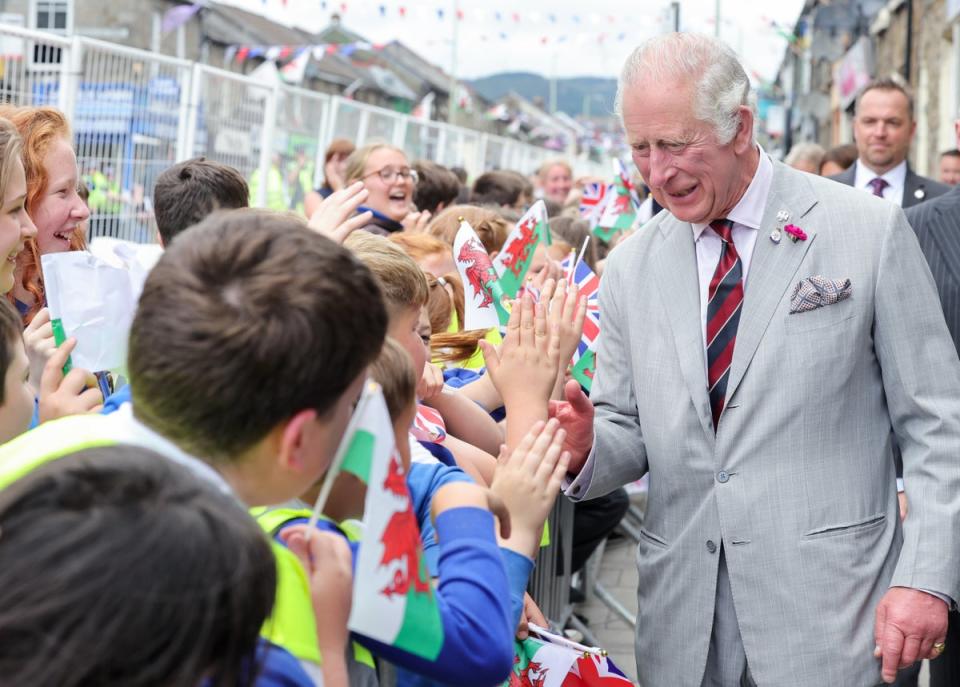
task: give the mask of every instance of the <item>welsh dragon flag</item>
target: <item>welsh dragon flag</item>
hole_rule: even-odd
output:
[[[627,170],[619,159],[614,158],[613,163],[614,178],[613,183],[605,195],[603,210],[597,223],[593,230],[595,235],[605,242],[609,242],[618,231],[629,229],[635,221],[639,204],[636,193]]]
[[[462,220],[454,242],[453,253],[459,274],[464,286],[464,329],[468,330],[496,328],[501,325],[506,325],[510,315],[501,303],[504,292],[489,256],[470,224]]]
[[[519,292],[533,259],[536,248],[542,240],[546,245],[552,244],[545,205],[540,199],[520,219],[505,241],[502,249],[493,261],[503,291],[509,298],[515,298]]]
[[[396,438],[386,405],[378,385],[372,384],[365,391],[358,410],[361,414],[340,468],[355,475],[367,484],[364,515],[364,531],[354,574],[352,610],[348,623],[349,629],[432,661],[440,652],[444,637],[439,611],[424,560],[418,525],[402,467],[395,451]]]
[[[532,635],[522,642],[515,641],[514,670],[502,687],[630,687],[633,683],[599,650],[577,645],[559,636],[543,632]]]

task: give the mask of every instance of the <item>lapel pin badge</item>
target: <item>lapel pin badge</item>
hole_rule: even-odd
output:
[[[784,210],[779,210],[776,216],[777,225],[770,235],[771,241],[776,244],[779,244],[782,238],[783,225],[788,221],[790,216],[788,212]]]
[[[921,200],[925,197],[925,193],[923,189],[919,188],[914,191],[914,196],[917,200]]]

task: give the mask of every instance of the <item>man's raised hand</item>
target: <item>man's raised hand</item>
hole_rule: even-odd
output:
[[[581,470],[591,449],[593,441],[593,431],[594,409],[590,400],[583,392],[578,382],[571,380],[564,385],[564,401],[550,401],[549,416],[556,419],[565,431],[564,449],[570,453],[569,471],[575,475]]]

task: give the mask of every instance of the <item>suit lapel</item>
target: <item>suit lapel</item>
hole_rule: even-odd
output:
[[[655,269],[661,295],[679,357],[681,372],[693,402],[695,410],[708,437],[712,442],[714,435],[707,386],[705,355],[701,327],[699,278],[693,233],[689,224],[678,221],[670,215],[660,223],[659,229],[664,236],[664,241],[657,254]]]
[[[919,199],[914,195],[918,190],[922,191],[924,186],[922,178],[915,174],[908,166],[905,177],[903,196],[901,204],[901,208],[907,208],[919,204],[923,199],[922,195]]]
[[[773,183],[755,245],[747,278],[741,315],[726,393],[727,401],[732,398],[747,369],[779,303],[787,289],[796,283],[795,274],[800,264],[816,237],[816,229],[800,221],[817,202],[808,183],[800,174],[790,172],[781,164],[775,162]],[[807,235],[807,240],[794,242],[784,233],[779,245],[770,240],[771,231],[777,226],[776,216],[782,209],[789,213],[788,223],[794,223],[801,227]],[[786,184],[791,184],[793,188],[788,193]]]

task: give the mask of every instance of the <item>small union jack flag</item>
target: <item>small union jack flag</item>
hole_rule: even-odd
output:
[[[572,358],[572,364],[576,365],[582,355],[589,349],[595,349],[600,330],[599,295],[599,289],[600,279],[590,268],[583,260],[577,263],[573,281],[578,285],[580,295],[587,297],[587,312],[584,320],[583,331],[580,343]],[[561,263],[565,273],[569,274],[571,258],[569,257]]]
[[[585,184],[582,193],[579,209],[581,218],[593,224],[598,219],[602,209],[602,203],[607,191],[608,185],[601,182],[593,182]]]
[[[445,424],[443,418],[437,410],[419,403],[411,432],[418,441],[423,441],[431,443],[442,443],[446,437]]]

